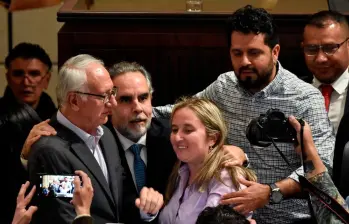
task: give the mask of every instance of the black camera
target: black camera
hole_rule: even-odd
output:
[[[262,114],[257,118],[253,119],[249,124],[246,130],[246,136],[250,143],[254,145],[264,147],[269,146],[272,142],[293,143],[297,143],[297,135],[296,131],[290,124],[288,120],[285,116],[283,112],[278,109],[269,109],[266,114]]]

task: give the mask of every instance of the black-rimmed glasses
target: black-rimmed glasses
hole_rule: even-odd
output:
[[[111,96],[115,97],[117,93],[117,87],[114,86],[111,90],[104,94],[96,94],[84,92],[76,91],[73,92],[76,93],[90,96],[94,96],[99,98],[102,99],[104,104],[108,103],[110,100]]]
[[[338,44],[332,44],[314,45],[304,45],[303,48],[304,53],[308,56],[314,56],[318,54],[320,50],[321,49],[326,55],[330,56],[336,53],[339,48],[349,39],[349,37],[342,42]]]

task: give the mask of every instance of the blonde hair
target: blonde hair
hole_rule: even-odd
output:
[[[171,123],[175,113],[180,109],[184,108],[188,108],[193,111],[206,128],[207,137],[216,135],[216,142],[210,150],[208,156],[206,157],[202,167],[194,179],[193,184],[197,190],[202,191],[206,190],[211,180],[215,178],[223,183],[221,176],[221,170],[223,169],[224,155],[222,148],[225,142],[227,135],[227,128],[221,112],[213,102],[207,99],[201,99],[194,97],[181,97],[176,103],[172,111],[171,118]],[[255,181],[257,180],[255,173],[253,171],[241,166],[235,166],[233,167],[226,167],[231,177],[233,185],[236,189],[240,189],[240,185],[238,180],[238,176],[243,176],[246,180]],[[178,177],[178,172],[182,162],[178,160],[175,165],[170,176],[165,195],[165,202],[167,205],[175,190]]]

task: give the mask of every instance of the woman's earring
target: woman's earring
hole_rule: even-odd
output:
[[[209,152],[213,150],[213,146],[209,146]]]

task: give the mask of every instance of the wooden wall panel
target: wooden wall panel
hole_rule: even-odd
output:
[[[230,60],[228,44],[226,33],[226,16],[218,15],[213,15],[191,18],[176,16],[172,17],[142,16],[119,17],[113,18],[109,14],[105,19],[100,15],[94,19],[87,16],[68,20],[58,34],[59,54],[59,65],[72,56],[82,53],[89,53],[104,60],[107,66],[123,60],[140,62],[152,74],[155,91],[153,105],[160,105],[171,103],[181,95],[190,95],[202,90],[217,78],[219,74],[231,70],[232,66]],[[301,77],[309,77],[309,73],[306,68],[300,46],[302,35],[303,26],[306,20],[307,16],[275,15],[275,20],[280,34],[281,52],[279,58],[283,66]]]

